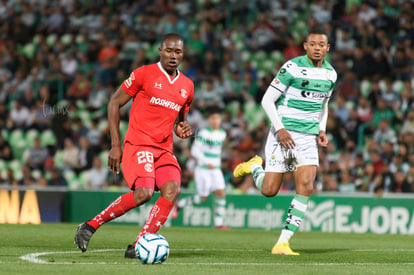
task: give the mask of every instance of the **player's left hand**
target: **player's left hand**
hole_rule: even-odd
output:
[[[175,134],[179,137],[183,139],[190,137],[193,133],[192,132],[191,126],[189,125],[187,121],[182,121],[178,123],[175,128]]]
[[[318,145],[323,146],[321,147],[326,147],[328,143],[328,138],[325,132],[324,131],[320,131],[319,133],[318,140]]]

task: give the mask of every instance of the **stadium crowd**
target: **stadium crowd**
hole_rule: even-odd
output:
[[[223,168],[230,191],[236,193],[257,193],[250,176],[237,180],[231,177],[232,167],[263,150],[268,122],[260,105],[261,97],[283,61],[303,54],[302,44],[308,28],[319,25],[327,31],[331,45],[329,59],[338,73],[338,81],[331,101],[327,132],[331,141],[326,149],[320,149],[320,165],[314,191],[349,192],[358,191],[381,195],[388,192],[414,192],[414,1],[389,0],[373,1],[354,0],[340,1],[258,0],[254,1],[240,0],[224,1],[204,0],[190,1],[186,0],[128,1],[104,0],[91,1],[61,0],[57,1],[1,0],[0,5],[0,155],[1,185],[67,186],[71,188],[119,188],[125,185],[121,176],[109,173],[106,164],[110,141],[106,117],[106,105],[111,95],[133,68],[158,61],[159,36],[168,32],[178,32],[185,40],[186,49],[182,71],[195,82],[195,98],[188,119],[195,130],[205,125],[204,110],[211,105],[223,107],[223,127],[228,134],[223,157]],[[182,187],[192,188],[194,163],[189,148],[193,139],[183,140],[176,138],[175,145],[183,171]],[[123,108],[120,130],[123,136],[127,128],[128,106]],[[294,190],[292,177],[286,176],[283,191]]]

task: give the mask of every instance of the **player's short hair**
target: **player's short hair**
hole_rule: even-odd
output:
[[[184,41],[182,37],[182,36],[177,33],[168,33],[164,35],[163,36],[161,40],[161,48],[163,44],[167,39],[172,39],[181,40],[183,43]]]
[[[208,118],[211,115],[216,114],[220,114],[222,113],[222,109],[219,107],[215,106],[211,106],[211,107],[206,108],[205,113]]]
[[[314,34],[319,34],[324,35],[328,37],[328,35],[324,28],[318,27],[314,27],[309,30],[307,35],[306,38],[307,39],[309,35]]]

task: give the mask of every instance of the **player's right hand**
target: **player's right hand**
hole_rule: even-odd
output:
[[[288,131],[284,128],[282,128],[278,131],[278,135],[280,143],[284,148],[289,149],[294,149],[295,145],[295,143]]]
[[[183,139],[190,137],[193,133],[192,134],[192,129],[188,122],[186,121],[182,121],[178,123],[177,124],[175,128],[175,132],[177,136]]]
[[[109,153],[108,160],[108,167],[111,171],[116,173],[117,174],[121,173],[120,172],[120,165],[122,158],[122,150],[121,146],[113,146],[110,151]]]

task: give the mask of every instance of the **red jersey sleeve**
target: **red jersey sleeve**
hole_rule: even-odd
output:
[[[146,71],[143,66],[138,68],[131,72],[129,78],[125,79],[121,86],[126,93],[127,93],[132,97],[133,97],[142,89],[145,77],[145,73]]]
[[[192,102],[194,95],[194,87],[193,83],[190,84],[192,84],[191,86],[191,90],[189,94],[188,98],[186,102],[181,110],[181,112],[186,113],[190,112],[189,111],[190,106]]]

